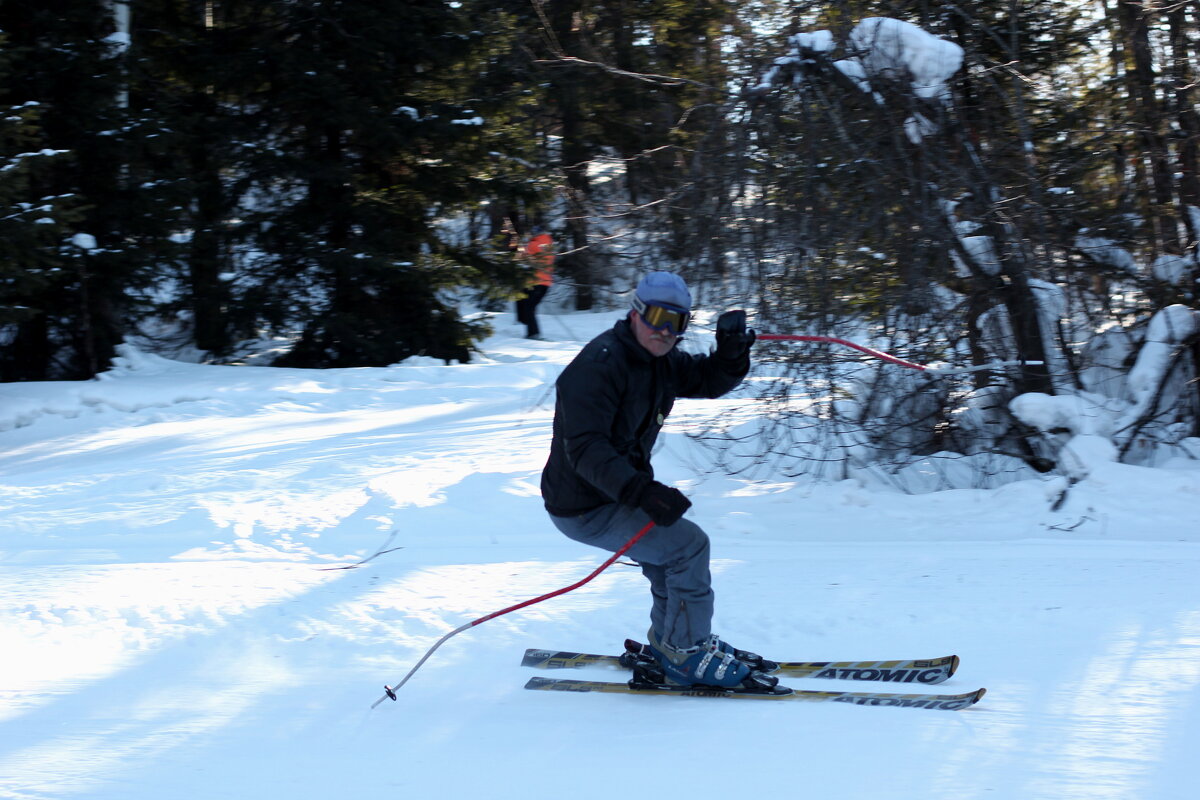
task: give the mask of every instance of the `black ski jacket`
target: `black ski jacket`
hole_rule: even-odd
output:
[[[675,349],[661,357],[654,357],[637,343],[628,317],[591,341],[564,370],[556,382],[557,396],[550,455],[541,477],[541,489],[546,509],[555,516],[575,516],[611,502],[635,503],[631,495],[653,477],[650,456],[658,434],[677,397],[718,398],[738,385],[749,369],[749,354],[730,362],[713,355],[692,355]]]

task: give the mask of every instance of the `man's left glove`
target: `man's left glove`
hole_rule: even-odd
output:
[[[644,488],[641,492],[637,502],[638,507],[647,513],[656,524],[664,527],[675,524],[692,505],[690,501],[677,489],[652,480]]]
[[[748,356],[750,348],[756,339],[756,335],[753,329],[746,329],[746,311],[738,309],[725,312],[718,317],[716,330],[717,356],[725,361],[740,361]]]

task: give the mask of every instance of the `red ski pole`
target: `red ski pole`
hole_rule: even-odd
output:
[[[401,680],[393,686],[385,685],[385,696],[378,699],[370,708],[374,709],[385,699],[397,700],[396,692],[406,683],[442,644],[457,634],[490,620],[506,614],[572,591],[589,582],[613,563],[654,527],[655,523],[651,521],[627,541],[621,548],[590,574],[576,583],[508,607],[471,621],[448,633],[436,642]]]
[[[775,340],[784,341],[820,342],[838,344],[855,349],[879,359],[902,366],[923,371],[928,368],[924,365],[913,362],[904,360],[881,351],[864,346],[845,339],[835,337],[810,335],[776,334],[759,334],[756,339],[770,341]]]
[[[973,367],[933,367],[905,360],[881,351],[841,338],[817,335],[773,334],[758,334],[756,338],[763,341],[790,341],[815,342],[837,344],[851,348],[887,362],[912,369],[926,372],[932,375],[942,375],[993,370],[1003,367],[1020,366],[1041,366],[1045,362],[1020,360],[999,362]]]

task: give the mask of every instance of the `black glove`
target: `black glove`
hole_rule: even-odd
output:
[[[748,357],[749,350],[756,339],[756,335],[753,329],[746,329],[746,311],[738,309],[725,312],[718,317],[716,330],[717,354],[719,358],[729,361],[740,361]]]
[[[662,526],[669,526],[678,521],[692,504],[679,490],[665,485],[657,481],[649,481],[641,491],[635,505],[647,513],[656,524]]]

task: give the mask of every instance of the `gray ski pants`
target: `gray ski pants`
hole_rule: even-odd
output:
[[[691,647],[709,636],[714,607],[714,595],[711,586],[709,538],[700,527],[686,518],[670,526],[655,526],[627,552],[639,565],[649,582],[652,596],[651,619],[652,628],[663,642],[681,648]],[[556,527],[571,539],[612,552],[616,551],[651,520],[641,509],[612,503],[574,517],[550,516]]]

